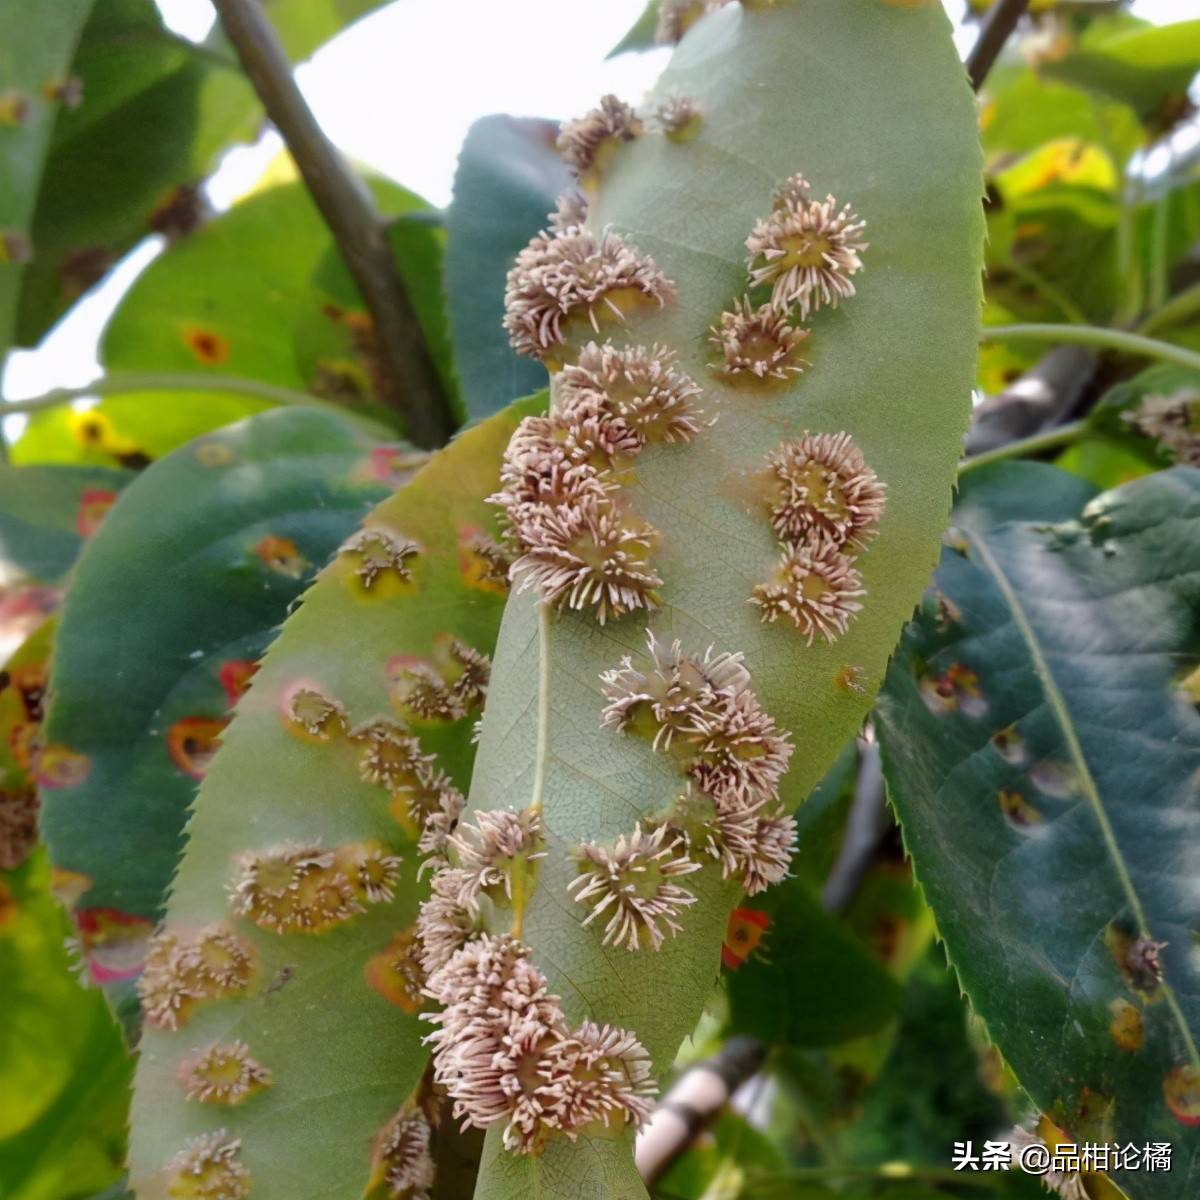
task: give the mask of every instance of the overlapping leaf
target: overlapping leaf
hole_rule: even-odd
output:
[[[242,1139],[241,1156],[260,1199],[361,1195],[367,1186],[373,1141],[420,1079],[426,1057],[414,998],[389,965],[399,952],[395,940],[414,920],[418,893],[416,833],[402,802],[360,774],[361,743],[343,735],[366,722],[411,717],[396,689],[398,670],[439,663],[451,639],[488,654],[495,638],[506,590],[477,548],[494,527],[494,513],[484,500],[495,487],[501,451],[521,415],[546,403],[541,396],[462,435],[368,517],[365,525],[417,546],[406,562],[407,581],[390,568],[364,573],[365,559],[351,551],[338,555],[289,618],[247,691],[200,791],[167,912],[168,927],[183,930],[230,918],[229,885],[239,855],[288,845],[376,840],[405,859],[395,897],[320,935],[267,933],[246,919],[232,920],[238,935],[253,943],[258,965],[248,996],[201,1006],[180,1031],[145,1030],[134,1110],[131,1172],[140,1196],[162,1196],[167,1183],[166,1166],[188,1139],[222,1127]],[[274,1074],[271,1087],[236,1110],[186,1100],[177,1078],[180,1062],[199,1046],[238,1038]],[[473,713],[453,719],[413,720],[412,729],[460,788],[466,787],[471,765]],[[286,716],[296,687],[314,688],[345,707],[343,733],[323,740],[304,736]]]
[[[191,443],[149,469],[132,485],[78,564],[56,638],[52,703],[45,727],[42,830],[61,876],[70,876],[86,961],[94,981],[119,988],[138,972],[146,938],[160,914],[182,844],[185,815],[235,703],[277,627],[318,569],[357,526],[365,511],[407,473],[403,451],[366,441],[338,417],[304,410],[276,410]]]
[[[1200,847],[1194,818],[1200,723],[1191,682],[1200,650],[1197,622],[1200,471],[1178,467],[1090,499],[1090,485],[1047,467],[1023,464],[985,468],[966,485],[933,592],[897,652],[878,710],[889,785],[916,868],[964,987],[991,1035],[1037,1104],[1078,1141],[1170,1142],[1174,1159],[1170,1173],[1120,1171],[1116,1180],[1133,1199],[1191,1196],[1200,1173],[1200,1096],[1194,885]]]
[[[540,367],[515,355],[501,327],[505,278],[515,255],[543,225],[570,178],[555,149],[556,123],[545,120],[497,115],[482,118],[471,127],[460,153],[452,202],[447,212],[446,287],[456,364],[461,380],[467,414],[477,419],[540,387],[545,377]]]
[[[233,141],[251,139],[257,131],[262,112],[234,57],[217,37],[209,47],[196,46],[166,31],[153,0],[97,0],[75,58],[37,76],[36,89],[48,78],[71,76],[80,87],[80,104],[64,114],[55,131],[33,227],[37,256],[27,271],[20,299],[19,336],[24,345],[36,341],[52,320],[140,238],[155,231],[178,237],[193,228],[204,209],[195,189],[211,169],[220,151]],[[266,6],[293,58],[305,57],[343,25],[379,5],[377,0],[274,0]],[[18,30],[36,44],[35,27],[24,20],[25,5],[11,5]],[[88,5],[38,5],[38,10],[85,10]]]

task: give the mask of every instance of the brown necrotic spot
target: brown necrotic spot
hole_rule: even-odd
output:
[[[0,789],[0,870],[14,870],[22,865],[28,857],[36,841],[37,831],[38,797],[35,789]]]
[[[340,702],[317,685],[307,681],[299,681],[288,686],[281,694],[279,709],[281,717],[290,730],[310,740],[325,742],[346,732],[346,716],[344,707]]]
[[[355,575],[365,589],[371,590],[383,576],[388,575],[394,582],[405,583],[411,580],[410,560],[419,553],[419,546],[409,539],[380,528],[368,527],[358,531],[340,545],[338,553],[350,564]]]
[[[1027,800],[1018,789],[1002,789],[997,792],[997,800],[1001,811],[1010,824],[1018,828],[1025,829],[1042,823],[1044,819],[1042,813]]]
[[[195,326],[187,326],[181,332],[184,343],[199,363],[208,366],[221,366],[228,360],[230,347],[228,340],[213,330]]]
[[[178,1078],[187,1098],[210,1104],[233,1106],[241,1104],[271,1084],[271,1072],[251,1056],[248,1046],[243,1041],[236,1040],[226,1043],[214,1043],[182,1062],[178,1071]]]
[[[240,1159],[241,1140],[231,1136],[222,1129],[189,1140],[184,1149],[177,1153],[168,1165],[166,1191],[171,1200],[246,1200],[251,1190],[250,1174]]]
[[[166,732],[167,749],[173,763],[184,773],[197,780],[203,779],[214,756],[219,748],[221,735],[229,721],[225,718],[189,717],[174,722]]]

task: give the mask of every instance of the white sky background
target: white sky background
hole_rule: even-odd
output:
[[[404,0],[366,18],[325,47],[296,73],[299,84],[325,131],[350,157],[385,173],[439,206],[448,203],[459,146],[470,124],[479,116],[496,112],[563,118],[584,113],[606,91],[634,101],[651,85],[668,58],[666,49],[605,60],[605,56],[641,13],[645,0]],[[4,377],[5,396],[27,398],[55,387],[84,384],[100,373],[95,349],[104,324],[122,293],[161,248],[161,239],[149,238],[129,255],[106,282],[82,301],[36,350],[11,353]],[[282,145],[272,130],[255,145],[231,151],[208,187],[212,204],[223,209],[249,188]],[[210,0],[156,0],[169,26],[183,36],[200,39],[214,21]],[[1192,0],[1136,0],[1132,12],[1165,23],[1195,15]],[[974,27],[958,27],[957,40],[964,55],[974,39]],[[966,0],[944,0],[955,21],[960,20]],[[15,435],[22,417],[5,420],[8,435]]]

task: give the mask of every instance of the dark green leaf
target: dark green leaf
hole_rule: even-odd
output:
[[[32,242],[32,222],[46,156],[62,100],[44,91],[48,83],[53,88],[66,82],[76,46],[93,0],[62,0],[58,3],[29,5],[10,0],[0,7],[0,43],[4,48],[4,69],[0,81],[0,104],[6,111],[0,122],[0,367],[12,342],[25,259],[36,252]]]
[[[16,579],[48,584],[62,583],[85,539],[91,536],[123,487],[131,480],[131,473],[100,468],[53,467],[4,467],[0,467],[0,564],[6,583]]]
[[[1078,1141],[1169,1142],[1175,1146],[1171,1173],[1121,1172],[1119,1183],[1133,1199],[1193,1196],[1200,1176],[1194,884],[1200,841],[1192,814],[1200,755],[1200,715],[1185,679],[1200,659],[1200,472],[1185,467],[1162,472],[1080,504],[1084,482],[1028,463],[982,469],[969,483],[955,548],[945,550],[931,600],[906,634],[890,671],[878,711],[889,784],[906,842],[961,981],[991,1035],[1033,1099]],[[1157,981],[1150,941],[1161,941],[1162,982]],[[1045,500],[1038,520],[1013,519],[1028,514],[1033,497]],[[1025,514],[1013,513],[1014,497],[1024,496]]]
[[[477,419],[544,385],[545,372],[538,364],[521,358],[510,348],[503,326],[505,278],[516,254],[545,223],[560,194],[570,185],[571,179],[555,148],[557,124],[546,120],[495,115],[482,118],[470,128],[461,152],[455,179],[453,201],[447,213],[446,288],[457,364],[468,416]]]

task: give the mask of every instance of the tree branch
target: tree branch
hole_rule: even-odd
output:
[[[429,349],[409,295],[397,271],[383,222],[365,185],[348,168],[343,158],[323,133],[295,84],[290,63],[258,0],[213,0],[227,35],[267,113],[279,131],[327,225],[373,319],[378,342],[383,389],[382,402],[403,414],[408,439],[426,449],[445,444],[455,427]]]
[[[973,89],[978,91],[1018,21],[1027,8],[1030,0],[999,0],[986,21],[976,42],[967,59],[967,71]]]

